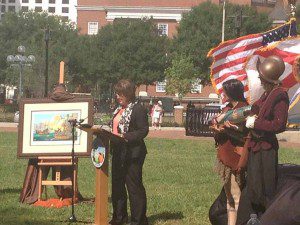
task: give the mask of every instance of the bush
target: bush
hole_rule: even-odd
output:
[[[18,111],[18,105],[14,103],[15,104],[1,104],[0,107],[0,112],[7,113],[13,113],[17,111]]]
[[[0,115],[0,122],[14,122],[14,113],[8,112],[10,113],[6,112],[1,112]]]

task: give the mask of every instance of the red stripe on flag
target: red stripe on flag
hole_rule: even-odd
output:
[[[220,44],[220,45],[213,49],[209,52],[208,57],[212,56],[213,53],[214,55],[214,53],[222,48],[226,47],[235,43],[237,43],[244,40],[249,39],[257,38],[258,37],[262,35],[260,34],[252,34],[250,35],[244,36],[239,38],[227,41]]]
[[[284,61],[289,63],[292,64],[293,60],[294,62],[295,57],[299,55],[299,54],[294,53],[281,50],[277,48],[275,48],[269,51],[262,51],[258,50],[256,54],[257,54],[266,58],[272,55],[276,55],[282,58]]]
[[[256,49],[262,46],[261,42],[257,42],[255,43],[254,43],[243,46],[233,49],[227,51],[219,54],[215,56],[215,61],[217,61],[221,59],[226,57],[227,56],[233,55],[244,51],[248,51],[254,49]]]
[[[215,78],[216,83],[220,83],[222,82],[227,78],[231,76],[239,76],[245,74],[246,74],[245,70],[243,69],[238,71],[227,73],[216,79]]]
[[[212,68],[212,73],[215,74],[224,69],[239,65],[240,64],[245,63],[247,59],[247,57],[242,57],[244,58],[240,58],[236,60],[231,61],[224,63],[217,67],[213,69]]]

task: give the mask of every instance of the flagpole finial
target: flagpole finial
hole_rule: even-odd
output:
[[[296,10],[296,1],[298,0],[288,0],[288,1],[290,8],[290,12],[291,18],[295,18]]]

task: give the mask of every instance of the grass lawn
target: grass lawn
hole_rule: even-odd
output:
[[[145,162],[144,171],[144,181],[147,193],[148,201],[148,213],[150,224],[161,225],[209,225],[208,212],[209,208],[221,189],[221,185],[217,176],[213,171],[213,167],[215,159],[215,150],[212,142],[181,140],[147,139],[148,154]],[[52,209],[20,204],[18,200],[23,182],[27,161],[26,159],[16,159],[17,143],[17,133],[0,133],[0,175],[1,179],[0,186],[0,224],[16,225],[17,224],[40,225],[53,224],[68,224],[67,220],[71,213],[71,207],[65,207],[61,209]],[[79,189],[83,196],[87,198],[94,198],[95,173],[94,168],[89,158],[80,159],[79,168]],[[75,215],[80,222],[73,224],[92,224],[94,220],[94,207],[93,203],[82,203],[75,206]],[[280,151],[280,161],[287,163],[295,163],[300,164],[300,151],[293,149],[286,149],[282,148]],[[56,197],[51,186],[49,187],[50,197]]]

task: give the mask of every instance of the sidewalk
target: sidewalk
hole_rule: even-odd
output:
[[[154,130],[151,126],[149,133],[147,137],[150,138],[176,139],[187,140],[193,140],[200,141],[198,140],[209,141],[213,141],[213,137],[202,137],[186,136],[185,133],[185,128],[181,127],[164,127],[160,130]],[[300,131],[285,131],[277,136],[281,147],[294,148],[300,149]],[[0,132],[17,132],[18,130],[18,123],[8,123],[0,122]]]
[[[18,130],[18,123],[12,123],[4,122],[0,122],[0,132],[17,132]]]

